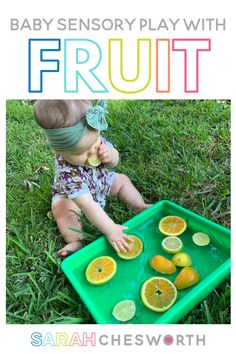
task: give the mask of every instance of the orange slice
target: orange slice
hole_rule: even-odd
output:
[[[177,290],[174,284],[169,280],[165,278],[161,277],[153,277],[144,282],[141,289],[141,298],[145,306],[154,311],[159,312],[164,312],[172,306],[176,300],[177,296]]]
[[[117,269],[117,265],[114,259],[108,256],[101,256],[91,261],[87,267],[85,275],[86,275],[86,279],[92,284],[97,285],[105,283],[109,281],[115,274]]]
[[[160,255],[156,255],[151,258],[150,263],[151,267],[157,271],[163,274],[172,274],[177,271],[175,264],[171,261],[164,257]]]
[[[118,252],[117,253],[119,257],[126,260],[130,260],[135,258],[139,256],[141,253],[143,249],[143,244],[140,238],[137,237],[132,235],[126,235],[133,239],[134,242],[127,240],[126,241],[129,246],[130,244],[131,250],[126,253],[122,251]]]
[[[191,287],[191,286],[196,284],[199,280],[200,279],[199,274],[193,267],[184,267],[181,271],[177,276],[174,281],[174,283],[178,290],[179,289],[183,289]]]
[[[172,216],[167,216],[161,219],[159,223],[159,229],[161,233],[167,236],[178,236],[182,234],[186,229],[187,228],[187,224],[185,220],[180,217],[170,215]]]

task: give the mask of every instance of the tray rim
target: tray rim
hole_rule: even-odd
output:
[[[162,314],[159,319],[151,324],[172,324],[176,323],[190,311],[195,306],[199,303],[217,286],[230,274],[231,262],[230,256],[229,258],[200,282],[179,301],[172,306],[168,311]],[[99,238],[80,250],[63,260],[61,264],[61,268],[73,286],[75,290],[86,306],[97,324],[112,324],[106,322],[91,300],[87,295],[84,289],[80,285],[78,290],[78,281],[75,288],[74,284],[76,280],[72,272],[67,273],[67,267],[78,255],[83,256],[84,253],[88,253],[90,249],[101,243],[105,245],[106,241],[105,236],[98,237]],[[216,226],[227,232],[230,238],[230,229],[229,229],[185,208],[180,205],[168,200],[161,200],[153,205],[152,207],[144,211],[125,222],[121,225],[133,227],[139,225],[146,219],[146,215],[152,216],[161,205],[167,204],[172,205],[191,216],[200,220],[206,221],[212,225]],[[209,280],[211,280],[211,291],[209,291]],[[197,292],[199,296],[195,296]],[[179,312],[179,316],[175,314]],[[138,220],[138,224],[135,222]],[[151,209],[152,213],[150,214]]]

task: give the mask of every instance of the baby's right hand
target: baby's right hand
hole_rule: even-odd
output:
[[[123,233],[123,230],[125,230],[129,227],[125,226],[123,226],[118,224],[114,224],[114,227],[112,231],[108,234],[106,236],[108,240],[113,247],[117,252],[122,251],[126,253],[131,250],[131,248],[126,241],[127,240],[133,242],[133,239],[127,235]]]

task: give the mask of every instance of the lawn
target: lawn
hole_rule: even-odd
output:
[[[230,227],[230,101],[200,100],[110,100],[109,105],[109,129],[104,135],[120,151],[121,160],[116,172],[126,173],[141,192],[148,203],[154,203],[163,199],[168,199],[185,207],[223,226]],[[7,107],[7,277],[6,281],[7,295],[7,323],[31,324],[52,323],[94,323],[94,320],[60,269],[61,260],[57,255],[57,250],[63,246],[64,242],[57,230],[55,222],[47,217],[51,202],[51,184],[53,176],[54,157],[51,149],[46,145],[44,135],[34,121],[31,101],[7,101]],[[186,316],[179,323],[197,324],[214,323],[230,323],[230,281],[228,278]],[[118,202],[114,197],[107,202],[106,211],[116,222],[122,223],[136,214]],[[85,221],[85,231],[99,238],[99,232]]]

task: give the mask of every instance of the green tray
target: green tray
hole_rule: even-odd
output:
[[[115,324],[119,323],[112,315],[112,309],[117,302],[127,299],[133,300],[136,305],[136,313],[134,318],[126,323],[145,324],[171,324],[176,323],[201,301],[230,274],[230,231],[172,202],[163,200],[123,224],[129,227],[126,233],[136,235],[142,239],[144,246],[144,252],[136,259],[128,261],[120,258],[103,236],[64,260],[61,266],[63,271],[91,313],[96,322],[100,324]],[[160,246],[164,236],[159,232],[157,225],[160,219],[168,215],[176,215],[185,219],[187,223],[187,230],[180,236],[184,246],[183,251],[191,255],[193,266],[200,274],[200,282],[194,286],[187,289],[178,291],[177,299],[174,305],[164,313],[157,313],[150,310],[143,305],[140,295],[140,290],[144,281],[151,277],[161,275],[150,267],[149,260],[153,255],[160,254],[170,259],[172,255],[165,253]],[[117,263],[117,274],[107,283],[97,286],[89,284],[85,277],[85,270],[90,261],[101,255],[107,255],[113,257]],[[211,241],[208,246],[200,247],[193,243],[192,236],[195,232],[206,232],[210,237]],[[180,269],[172,275],[163,275],[173,281]]]

